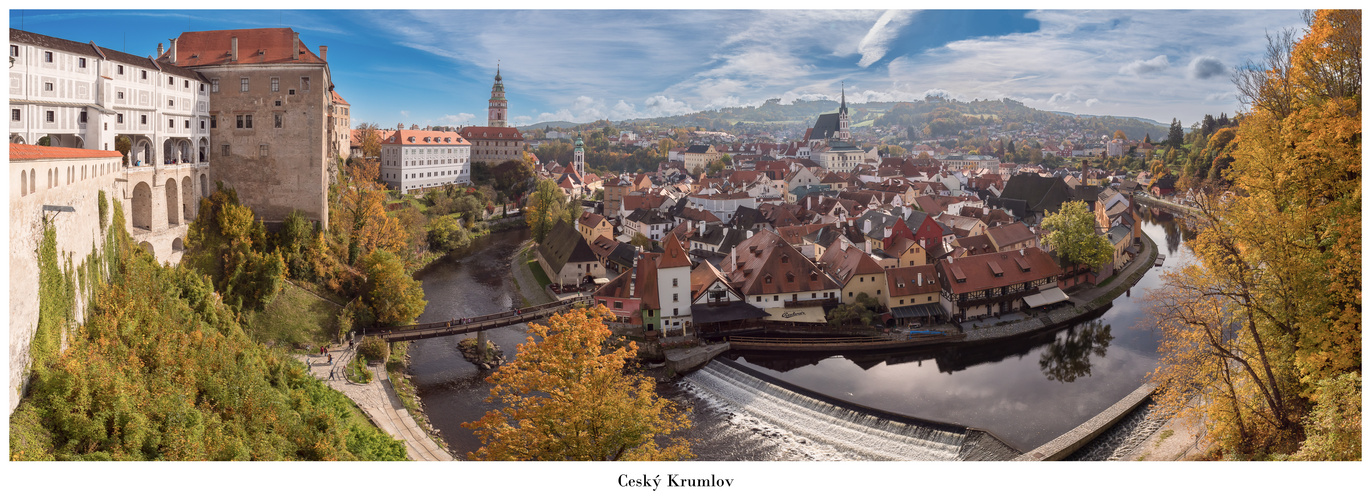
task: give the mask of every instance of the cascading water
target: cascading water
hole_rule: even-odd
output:
[[[1005,460],[1018,454],[993,437],[980,431],[946,424],[901,421],[845,407],[841,403],[827,401],[791,390],[743,371],[728,361],[716,360],[681,380],[687,390],[722,410],[733,414],[735,419],[758,430],[781,429],[792,436],[795,443],[809,449],[801,453],[816,459],[851,460],[953,460],[976,459]]]

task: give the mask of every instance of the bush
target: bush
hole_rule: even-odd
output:
[[[373,360],[376,361],[385,362],[389,356],[389,347],[385,341],[375,336],[368,336],[363,338],[359,346],[357,351],[359,355],[364,357],[369,361]]]

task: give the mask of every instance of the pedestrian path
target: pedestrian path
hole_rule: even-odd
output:
[[[329,363],[327,355],[316,354],[295,356],[307,364],[311,374],[350,398],[363,410],[374,424],[389,435],[404,442],[408,458],[417,461],[453,461],[453,457],[434,442],[415,421],[396,395],[383,366],[368,366],[374,376],[371,382],[362,384],[347,381],[343,370],[355,354],[355,349],[331,346],[327,352],[333,355],[333,362]]]

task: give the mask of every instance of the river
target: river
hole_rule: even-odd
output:
[[[1144,230],[1167,258],[1164,267],[1151,269],[1127,296],[1119,297],[1099,318],[1072,328],[975,348],[965,346],[871,356],[766,356],[729,353],[730,358],[773,377],[831,397],[895,413],[982,429],[1026,452],[1070,430],[1133,391],[1157,364],[1157,337],[1144,309],[1145,290],[1157,288],[1162,270],[1178,267],[1194,259],[1182,242],[1191,236],[1165,212],[1156,216],[1144,210]],[[857,456],[769,422],[765,415],[752,414],[718,401],[686,381],[659,385],[659,393],[692,409],[695,426],[688,432],[699,460],[804,460],[851,459]],[[495,233],[471,253],[439,261],[420,274],[429,305],[418,321],[425,322],[506,310],[519,298],[507,267],[512,253],[527,236],[527,230]],[[489,389],[482,372],[459,356],[456,337],[416,341],[411,348],[411,372],[431,422],[458,455],[478,448],[480,442],[460,424],[475,420],[494,406],[484,402]],[[522,326],[490,330],[489,336],[510,358],[527,335]]]

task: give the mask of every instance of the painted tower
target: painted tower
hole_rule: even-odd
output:
[[[573,167],[579,176],[584,180],[585,173],[584,145],[582,139],[578,136],[575,143],[573,162]]]
[[[500,72],[497,64],[497,71],[492,88],[491,97],[489,101],[488,116],[488,127],[507,127],[507,102]]]
[[[851,137],[849,131],[850,120],[849,119],[848,110],[845,101],[845,85],[842,91],[838,120],[839,124],[838,131],[836,135],[838,140],[846,142],[851,142]]]

